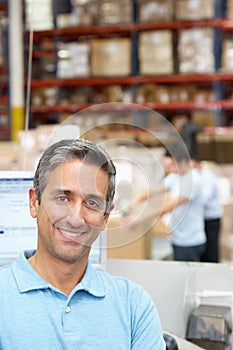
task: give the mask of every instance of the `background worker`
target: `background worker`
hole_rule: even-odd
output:
[[[196,123],[192,122],[190,118],[186,115],[182,115],[174,119],[173,123],[177,130],[184,143],[187,148],[189,155],[191,159],[195,159],[198,152],[197,148],[198,148],[197,138],[198,134],[202,131],[203,127],[203,125]]]
[[[166,215],[166,223],[172,235],[173,259],[179,261],[199,261],[205,250],[206,242],[206,237],[204,227],[204,217],[202,201],[202,188],[200,175],[197,170],[193,168],[187,151],[175,144],[172,151],[169,165],[170,173],[164,179],[164,183],[159,185],[158,188],[147,196],[143,195],[140,200],[149,201],[152,195],[155,199],[159,191],[169,191],[169,196],[165,195],[165,199],[163,204],[159,211],[155,211],[153,206],[147,204],[147,210],[138,219],[132,211],[126,221],[128,228],[137,225],[137,220],[147,220],[153,218],[155,222],[159,217]],[[134,209],[139,202],[139,198],[135,202]]]
[[[171,228],[172,234],[172,243],[174,260],[183,261],[200,261],[202,255],[205,249],[206,243],[206,238],[204,228],[202,201],[200,176],[195,169],[193,169],[188,155],[181,150],[178,149],[173,151],[173,157],[177,167],[177,174],[171,173],[165,179],[165,187],[169,190],[171,198],[164,206],[160,215],[170,213],[168,226]]]
[[[218,179],[216,175],[206,167],[203,167],[202,162],[198,160],[193,160],[193,165],[199,172],[201,176],[202,184],[202,192],[204,211],[204,226],[207,240],[206,249],[204,253],[201,258],[201,261],[206,262],[219,262],[219,237],[221,226],[221,220],[223,213],[223,207],[220,200],[218,183]]]

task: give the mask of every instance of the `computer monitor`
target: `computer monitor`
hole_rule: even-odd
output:
[[[28,194],[29,188],[33,186],[33,174],[28,171],[0,171],[0,266],[10,263],[17,258],[22,250],[36,249],[37,231],[36,219],[32,218],[29,211],[29,196]],[[105,268],[106,266],[106,232],[102,232],[98,239],[94,243],[90,253],[90,260],[94,266]]]

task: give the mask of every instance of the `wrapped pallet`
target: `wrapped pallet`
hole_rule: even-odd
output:
[[[178,45],[178,59],[179,73],[210,73],[214,72],[214,45],[213,28],[187,28],[189,29],[184,29],[179,32]]]
[[[26,29],[41,30],[49,30],[54,28],[53,17],[53,4],[52,0],[25,0],[25,22]]]
[[[87,77],[90,74],[89,63],[90,47],[88,42],[79,43],[77,42],[71,42],[67,43],[60,43],[58,50],[57,74],[58,79],[59,78]]]

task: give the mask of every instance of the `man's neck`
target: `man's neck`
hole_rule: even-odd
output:
[[[28,261],[32,267],[43,279],[68,296],[76,285],[80,282],[84,274],[86,269],[87,261],[82,261],[82,260],[73,263],[59,260],[57,259],[50,259],[50,262],[46,257],[46,260],[38,254],[36,252],[33,256],[28,259]],[[46,261],[46,264],[43,262]]]
[[[183,161],[179,164],[178,169],[178,171],[181,176],[186,174],[190,171],[192,170],[192,166],[191,166],[190,162]]]

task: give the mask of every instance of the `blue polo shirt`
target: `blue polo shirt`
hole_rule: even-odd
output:
[[[89,262],[83,280],[75,287],[69,296],[67,296],[42,279],[33,269],[27,260],[34,252],[24,252],[12,265],[1,268],[0,273],[0,350],[7,350],[86,350],[165,350],[160,321],[155,307],[150,297],[142,287],[125,278],[111,276],[103,270],[94,268]]]

